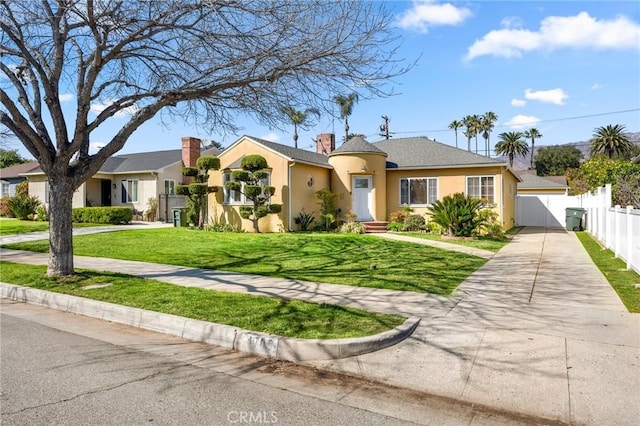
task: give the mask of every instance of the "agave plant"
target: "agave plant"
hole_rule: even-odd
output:
[[[441,200],[435,201],[429,209],[431,214],[431,220],[447,230],[449,236],[471,236],[483,220],[479,213],[483,203],[480,200],[469,197],[461,193],[456,193],[450,196],[446,196]]]

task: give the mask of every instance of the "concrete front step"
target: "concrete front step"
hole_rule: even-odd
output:
[[[369,222],[362,222],[365,227],[367,233],[385,233],[387,232],[387,228],[388,222],[384,221],[371,221]]]

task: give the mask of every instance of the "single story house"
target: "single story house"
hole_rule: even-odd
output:
[[[334,134],[321,134],[317,136],[316,153],[245,135],[240,138],[220,154],[221,171],[209,173],[209,184],[222,188],[217,193],[209,194],[209,216],[220,223],[227,223],[239,226],[248,231],[253,230],[250,221],[240,218],[239,207],[248,203],[240,192],[226,190],[225,183],[233,178],[232,171],[239,169],[245,155],[259,154],[267,160],[270,186],[277,188],[270,202],[283,205],[281,213],[269,215],[260,220],[260,230],[267,232],[296,230],[295,218],[302,211],[313,214],[320,223],[320,213],[315,192],[326,187],[338,195],[337,207],[343,221],[352,212],[358,221],[387,221],[391,213],[402,209],[405,204],[414,209],[416,214],[425,214],[433,202],[453,193],[460,192],[483,200],[487,206],[495,210],[504,229],[514,227],[517,183],[521,181],[507,163],[446,145],[424,137],[399,138],[370,143],[361,137],[354,137],[336,149]]]
[[[15,195],[16,185],[26,180],[24,173],[27,173],[39,167],[38,162],[33,161],[28,163],[18,164],[4,168],[0,170],[1,197],[12,197]]]
[[[200,138],[182,138],[182,149],[116,155],[108,158],[97,173],[78,188],[73,196],[73,207],[106,206],[130,206],[137,214],[141,214],[149,208],[149,198],[159,199],[160,203],[156,217],[161,220],[171,220],[171,207],[184,206],[184,198],[175,194],[175,186],[186,182],[181,172],[183,166],[195,166],[196,160],[202,155],[219,155],[219,150],[215,148],[202,150]],[[47,177],[39,167],[22,175],[29,179],[29,193],[48,205],[49,190]]]

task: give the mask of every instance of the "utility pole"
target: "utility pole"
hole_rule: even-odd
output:
[[[387,140],[391,137],[389,129],[389,117],[383,114],[382,118],[384,121],[384,123],[380,125],[380,136],[384,136]]]

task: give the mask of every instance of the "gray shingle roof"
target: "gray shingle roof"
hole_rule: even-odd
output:
[[[518,189],[530,189],[557,188],[561,188],[565,189],[569,187],[568,186],[534,174],[528,173],[519,173],[519,177],[523,180],[517,184]]]
[[[21,174],[30,172],[40,167],[37,161],[33,161],[25,163],[15,165],[1,169],[0,170],[0,177],[5,178],[18,178]]]
[[[436,142],[425,137],[412,137],[410,138],[404,138],[384,140],[373,144],[374,146],[388,154],[387,161],[387,169],[404,168],[431,168],[461,166],[477,166],[506,165],[501,161]]]
[[[326,155],[300,149],[254,137],[245,135],[248,138],[258,143],[291,159],[307,163],[321,165],[319,166],[329,167],[328,161]]]
[[[180,148],[176,150],[154,151],[150,152],[126,154],[116,155],[108,158],[98,171],[105,173],[129,173],[155,171],[167,166],[182,161],[182,152]],[[213,155],[219,154],[219,150],[212,148],[201,152],[202,154]],[[35,173],[43,173],[39,167],[31,171]]]
[[[135,172],[157,170],[168,165],[181,161],[182,157],[181,149],[176,150],[172,150],[130,154],[117,155],[109,158],[100,169],[100,172],[109,173]]]
[[[368,142],[361,136],[355,136],[343,144],[338,148],[328,155],[330,156],[335,154],[356,153],[367,153],[386,154],[386,152],[380,149],[372,144]]]

